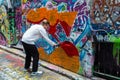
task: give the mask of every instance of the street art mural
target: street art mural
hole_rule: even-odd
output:
[[[2,45],[6,45],[6,44],[10,42],[8,41],[7,43],[7,40],[9,40],[9,37],[6,36],[10,36],[8,34],[8,29],[9,27],[8,26],[9,24],[7,16],[7,11],[4,5],[1,5],[0,8],[0,37],[1,37],[0,41],[1,43],[0,44]]]
[[[79,74],[82,74],[89,77],[92,75],[92,67],[94,59],[93,57],[92,50],[91,40],[90,29],[89,7],[88,3],[90,3],[83,0],[77,0],[71,1],[73,0],[68,1],[64,0],[62,1],[57,0],[53,1],[49,0],[41,0],[38,2],[42,3],[37,7],[31,5],[36,1],[26,1],[26,3],[23,3],[24,7],[23,9],[24,13],[27,12],[26,16],[25,16],[28,22],[34,24],[39,23],[45,18],[50,21],[50,28],[49,32],[50,34],[50,38],[54,41],[58,43],[60,43],[60,47],[56,49],[55,49],[42,39],[38,40],[38,42],[36,42],[36,44],[40,53],[40,58],[47,61],[64,68],[70,70]],[[36,6],[38,5],[36,2]],[[35,0],[37,1],[39,0]],[[40,48],[41,47],[43,48]]]
[[[98,37],[98,40],[113,42],[119,42],[119,39],[116,38],[119,38],[119,34],[120,30],[119,32],[120,22],[120,14],[119,16],[120,12],[120,5],[119,7],[120,1],[118,0],[108,0],[110,1],[106,0],[94,0],[94,1],[90,3],[92,3],[91,10],[91,14],[90,12],[91,18],[92,27],[93,31],[97,31],[95,32],[99,34],[95,36]],[[101,39],[99,39],[100,37],[98,36],[101,36]]]
[[[23,26],[20,25],[22,20],[19,20],[18,22],[18,17],[21,18],[20,14],[19,16],[17,16],[18,14],[17,15],[18,10],[15,8],[19,8],[21,6],[20,3],[21,3],[20,0],[16,1],[18,2],[14,1],[13,3],[13,0],[3,0],[5,1],[1,0],[0,3],[0,17],[1,15],[0,19],[1,21],[0,25],[1,23],[0,30],[1,35],[0,36],[2,39],[0,41],[3,43],[0,43],[1,45],[5,45],[16,44],[19,39],[17,38],[20,34],[20,30],[22,30],[19,28]],[[19,12],[21,12],[20,10]],[[19,34],[18,32],[19,30]],[[3,38],[4,36],[4,40]]]
[[[40,58],[42,59],[69,70],[89,77],[92,76],[92,68],[94,61],[94,57],[92,45],[92,42],[102,41],[111,42],[120,42],[119,34],[120,32],[119,28],[120,26],[120,0],[20,0],[15,0],[17,1],[11,0],[0,0],[0,20],[1,18],[0,25],[0,44],[3,45],[12,44],[16,44],[21,38],[24,33],[30,26],[30,25],[39,23],[45,18],[50,21],[50,25],[49,36],[54,42],[59,43],[60,43],[60,47],[56,49],[54,48],[43,39],[39,39],[36,43],[36,47],[37,46],[40,53]],[[115,44],[113,49],[113,53],[116,61],[119,66],[118,52],[116,52],[116,50],[118,46]]]
[[[46,42],[45,40],[39,40],[36,43],[38,50],[41,50],[40,46],[41,47],[45,49],[41,51],[39,51],[41,56],[39,57],[44,60],[45,60],[62,67],[66,69],[70,70],[77,73],[86,75],[90,76],[91,74],[93,59],[92,50],[91,50],[88,48],[93,46],[88,46],[85,44],[89,44],[88,39],[90,31],[90,27],[89,10],[89,4],[88,6],[89,1],[81,0],[69,0],[71,1],[63,0],[22,0],[22,2],[20,2],[20,0],[13,1],[15,0],[8,0],[1,2],[1,6],[6,6],[4,10],[6,10],[5,14],[6,14],[7,18],[6,16],[5,20],[8,20],[7,23],[2,23],[7,26],[3,27],[2,26],[0,30],[1,32],[1,44],[4,45],[10,44],[14,44],[20,39],[22,35],[30,26],[30,25],[38,23],[45,18],[49,20],[51,26],[49,31],[50,35],[49,35],[52,40],[58,43],[60,43],[60,47],[57,49],[55,49],[47,43]],[[88,62],[88,58],[89,60],[91,62]],[[92,40],[90,39],[89,39],[90,41]],[[65,63],[60,63],[63,62]],[[73,64],[68,64],[71,63]]]
[[[94,68],[96,72],[99,72],[111,75],[118,77],[120,76],[120,54],[119,50],[120,50],[119,46],[120,38],[119,39],[120,35],[120,6],[119,7],[120,3],[120,0],[94,0],[92,1],[91,2],[91,12],[90,10],[91,25],[92,27],[91,28],[93,32],[95,42],[96,42],[95,46],[96,46],[95,58],[95,62],[94,66],[95,66]],[[98,48],[99,45],[99,50]],[[97,35],[94,35],[95,34]],[[98,43],[99,42],[101,43]],[[112,64],[114,65],[111,65]]]

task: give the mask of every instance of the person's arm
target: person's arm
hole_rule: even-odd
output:
[[[47,32],[40,30],[40,32],[42,36],[49,44],[53,46],[58,45],[50,39],[49,38]]]

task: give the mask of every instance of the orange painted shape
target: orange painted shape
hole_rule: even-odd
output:
[[[46,17],[48,21],[49,21],[51,26],[54,26],[56,23],[58,19],[58,15],[59,16],[57,12],[57,10],[48,10],[47,12],[47,16]]]
[[[47,12],[46,8],[39,8],[35,10],[33,9],[30,10],[27,15],[27,21],[33,23],[40,23],[41,21],[42,20],[47,16],[45,15]]]
[[[77,14],[77,12],[66,12],[62,13],[59,13],[59,20],[61,21],[65,21],[68,25],[72,27],[73,24]]]
[[[36,11],[32,9],[28,12],[27,17],[27,21],[28,21],[32,23],[38,23],[45,18],[49,20],[50,21],[50,25],[52,26],[56,24],[57,23],[59,22],[57,21],[63,21],[67,23],[68,25],[72,27],[73,24],[77,14],[77,12],[66,12],[58,13],[58,11],[56,10],[48,10],[45,8],[37,8]]]
[[[56,65],[71,71],[77,73],[79,69],[80,65],[79,58],[79,56],[74,56],[70,57],[65,53],[63,49],[59,47],[60,48],[56,48],[54,52],[52,54],[48,55],[46,54],[42,48],[38,48],[38,49],[40,56],[39,55],[40,59],[41,59],[49,62]]]

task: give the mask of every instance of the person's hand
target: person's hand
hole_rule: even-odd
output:
[[[57,48],[61,45],[59,44],[55,45],[52,47]]]

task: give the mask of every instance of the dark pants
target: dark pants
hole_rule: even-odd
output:
[[[32,72],[36,72],[38,69],[38,68],[39,54],[37,48],[35,45],[27,44],[23,42],[22,43],[26,54],[25,63],[25,69],[28,69],[30,66],[31,62],[31,58],[33,58],[32,71]]]

